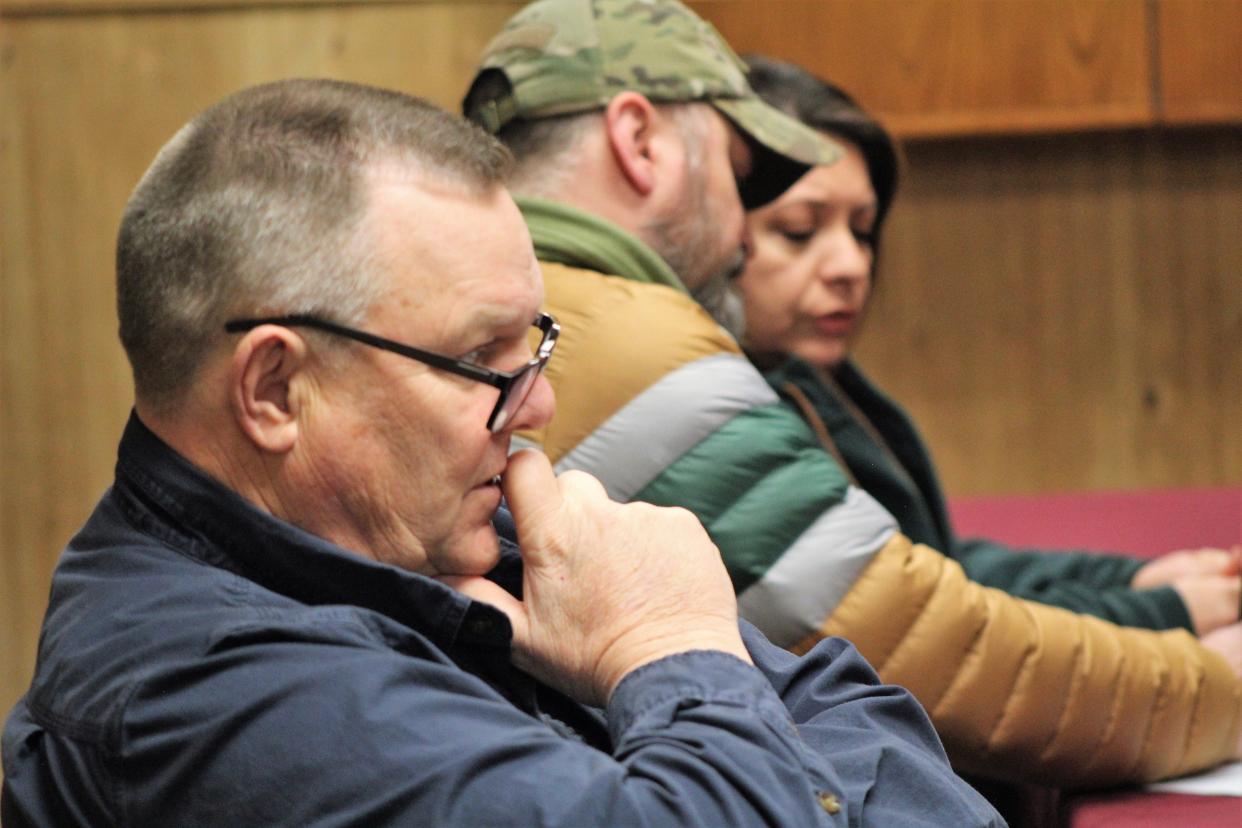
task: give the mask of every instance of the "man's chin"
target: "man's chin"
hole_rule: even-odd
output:
[[[484,576],[495,567],[499,560],[499,539],[495,529],[489,522],[473,529],[464,537],[460,539],[459,544],[450,557],[458,571],[450,574],[465,576]]]

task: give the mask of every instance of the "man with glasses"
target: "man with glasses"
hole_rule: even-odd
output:
[[[745,257],[743,211],[775,198],[812,165],[830,162],[836,150],[822,137],[762,102],[748,84],[744,65],[711,27],[676,0],[536,0],[517,13],[489,44],[464,101],[464,114],[498,136],[517,156],[511,183],[543,266],[547,308],[562,324],[558,357],[547,373],[558,399],[557,417],[518,436],[542,447],[560,470],[583,470],[597,477],[613,499],[688,508],[698,516],[725,557],[742,613],[776,643],[802,653],[830,634],[849,638],[889,682],[906,686],[925,704],[957,768],[1000,780],[1076,787],[1114,785],[1188,773],[1242,755],[1242,625],[1222,630],[1202,645],[1188,635],[1122,628],[989,589],[966,578],[958,564],[902,535],[892,515],[853,482],[790,399],[781,399],[743,354],[738,342],[741,322],[727,287]]]
[[[134,412],[121,440],[115,483],[65,552],[54,576],[35,679],[4,729],[4,826],[34,825],[905,825],[936,818],[957,825],[999,824],[989,806],[953,774],[923,712],[904,690],[879,685],[866,663],[841,640],[798,660],[737,621],[735,600],[717,549],[688,511],[612,503],[594,478],[577,472],[556,477],[542,454],[509,451],[512,432],[546,425],[554,404],[543,370],[555,353],[559,325],[542,311],[542,278],[521,215],[501,184],[510,156],[494,139],[463,121],[403,95],[330,81],[288,81],[243,91],[198,116],[163,149],[127,204],[118,240],[118,316],[137,391]]]

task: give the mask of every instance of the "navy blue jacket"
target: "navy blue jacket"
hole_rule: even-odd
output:
[[[361,558],[263,513],[189,464],[132,417],[121,443],[115,482],[56,567],[33,685],[9,717],[3,736],[3,825],[498,825],[1000,825],[992,808],[952,772],[926,716],[905,690],[881,685],[867,663],[844,641],[828,640],[803,659],[774,648],[749,626],[742,631],[756,668],[720,652],[691,652],[651,663],[624,678],[603,711],[581,706],[509,666],[511,628],[505,615],[427,578]],[[520,579],[520,556],[506,537],[495,579],[514,591]],[[498,521],[502,535],[513,536],[505,514]]]

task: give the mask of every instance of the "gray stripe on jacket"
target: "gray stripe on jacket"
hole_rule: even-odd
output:
[[[599,476],[611,499],[628,502],[677,459],[737,415],[759,406],[778,402],[776,394],[750,362],[741,354],[719,353],[689,362],[661,378],[616,412],[555,464],[557,473],[574,468]]]
[[[861,489],[851,485],[842,501],[821,514],[766,573],[739,596],[739,613],[754,624],[774,643],[787,648],[800,642],[820,628],[874,557],[898,530],[896,521],[879,503]]]

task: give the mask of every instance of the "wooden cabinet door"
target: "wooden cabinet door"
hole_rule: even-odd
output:
[[[1159,0],[1156,10],[1156,47],[1159,53],[1159,74],[1156,92],[1159,120],[1165,123],[1180,124],[1242,121],[1242,0]]]
[[[1148,124],[1153,120],[1148,3],[1144,0],[692,0],[689,5],[715,25],[738,52],[755,51],[796,62],[842,85],[883,118],[895,132],[908,136],[1061,130]]]

